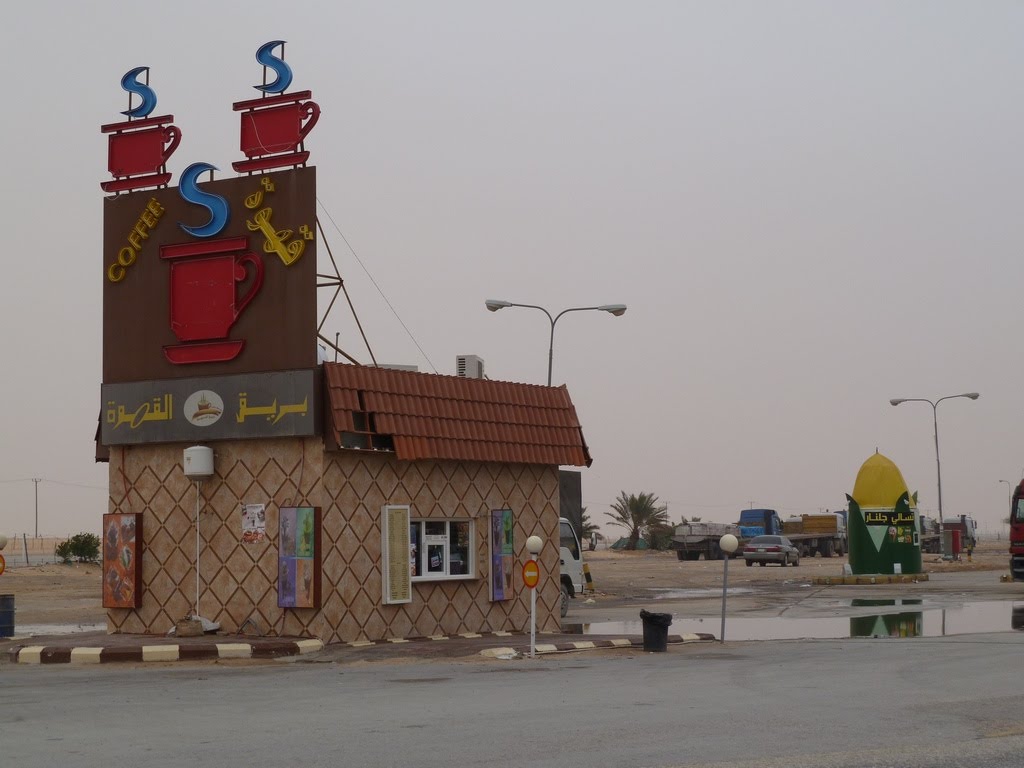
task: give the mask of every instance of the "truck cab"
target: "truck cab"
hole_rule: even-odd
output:
[[[749,509],[741,511],[738,525],[744,538],[750,538],[762,535],[783,535],[783,526],[780,518],[776,510],[766,509]]]
[[[584,580],[582,556],[582,551],[579,539],[569,520],[565,518],[559,518],[560,573],[561,591],[560,616],[564,618],[567,614],[569,605],[569,598],[575,598],[577,593],[582,593],[584,588]]]

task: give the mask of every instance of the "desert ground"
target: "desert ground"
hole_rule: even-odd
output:
[[[635,617],[635,606],[658,599],[658,605],[696,615],[713,615],[720,610],[720,598],[711,592],[722,588],[723,561],[679,561],[672,552],[598,550],[584,553],[596,590],[574,600],[565,623],[570,624],[593,617],[614,617],[618,613]],[[0,577],[0,594],[15,595],[17,625],[94,625],[106,622],[100,594],[100,569],[98,564],[51,564],[8,568]],[[845,592],[887,597],[893,594],[926,593],[933,597],[973,595],[977,599],[1012,599],[1023,593],[1022,585],[1000,581],[1008,572],[1007,541],[983,540],[970,560],[943,562],[939,556],[925,555],[924,569],[931,580],[917,584],[870,587],[842,587]],[[730,600],[730,613],[752,613],[775,609],[799,599],[816,576],[841,576],[846,557],[802,559],[799,566],[744,567],[742,558],[729,563],[729,588],[745,588],[742,595]]]

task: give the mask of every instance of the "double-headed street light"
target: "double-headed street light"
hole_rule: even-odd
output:
[[[939,519],[939,533],[943,559],[946,559],[945,540],[943,525],[942,491],[941,482],[941,469],[939,455],[939,447],[937,425],[937,407],[939,403],[945,400],[959,398],[967,398],[976,401],[980,395],[976,392],[941,397],[934,401],[923,398],[897,398],[889,400],[892,406],[897,406],[905,402],[925,402],[932,406],[937,470],[938,507]]]
[[[563,310],[553,317],[546,308],[536,305],[517,303],[501,300],[488,299],[485,304],[488,310],[494,312],[507,307],[518,307],[538,309],[546,315],[550,323],[550,335],[547,384],[551,386],[552,376],[553,344],[555,325],[559,319],[568,312],[585,311],[600,311],[607,312],[615,316],[622,316],[628,310],[625,304],[611,304],[587,307],[574,307]]]

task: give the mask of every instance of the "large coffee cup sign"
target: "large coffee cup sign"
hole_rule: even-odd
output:
[[[181,344],[164,346],[164,354],[171,363],[182,364],[228,361],[238,356],[245,344],[244,339],[228,340],[229,331],[262,286],[264,271],[263,263],[259,256],[243,250],[247,247],[247,238],[231,238],[219,240],[167,246],[161,249],[161,258],[170,261],[170,328]]]
[[[104,200],[104,341],[103,382],[112,383],[311,368],[316,366],[316,241],[311,237],[315,228],[315,168],[311,167],[201,183],[185,198],[174,188],[124,194]],[[201,199],[217,210],[217,215],[196,203]],[[220,227],[213,236],[201,236]]]

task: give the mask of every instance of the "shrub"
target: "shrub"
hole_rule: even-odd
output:
[[[55,550],[55,556],[59,558],[63,564],[67,564],[71,563],[72,557],[71,543],[69,539],[56,545]]]
[[[80,562],[95,562],[99,560],[100,540],[96,534],[82,532],[55,546],[55,555],[60,558],[63,563],[69,563],[74,559]]]

